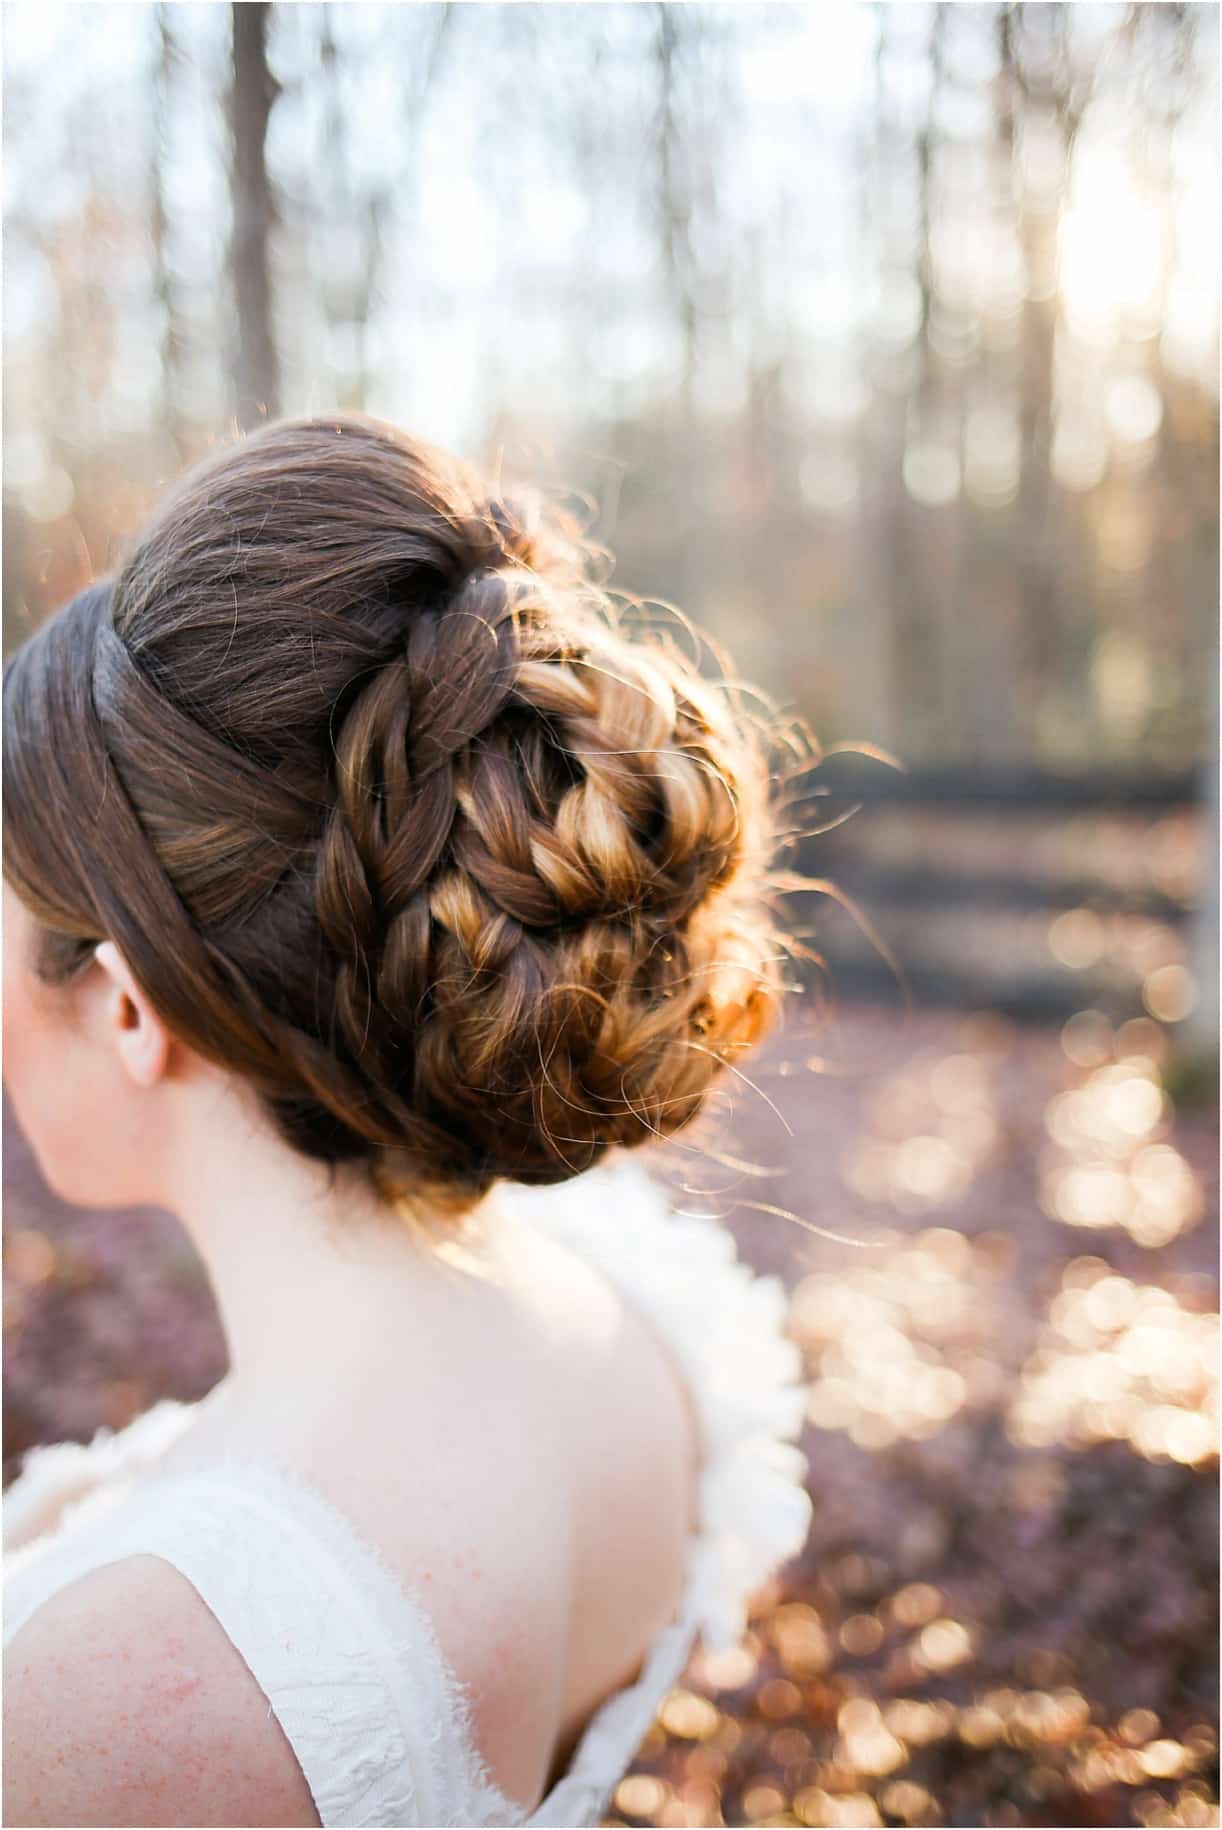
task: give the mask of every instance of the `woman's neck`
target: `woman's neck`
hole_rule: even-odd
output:
[[[440,1243],[448,1222],[429,1235],[379,1197],[363,1174],[346,1165],[333,1172],[281,1142],[248,1099],[238,1095],[181,1128],[162,1199],[182,1219],[200,1253],[215,1295],[232,1365],[227,1387],[236,1394],[282,1390],[306,1402],[311,1380],[326,1386],[437,1324],[471,1279],[499,1280],[503,1264],[499,1249],[505,1218],[494,1199],[453,1223],[453,1240]]]

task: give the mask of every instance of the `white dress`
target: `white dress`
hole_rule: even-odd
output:
[[[298,1758],[323,1826],[596,1826],[668,1690],[679,1680],[699,1634],[710,1651],[738,1643],[752,1592],[805,1544],[811,1517],[805,1458],[795,1444],[805,1410],[799,1349],[783,1333],[787,1296],[777,1276],[758,1276],[738,1259],[732,1235],[710,1216],[674,1213],[665,1194],[631,1157],[553,1189],[503,1189],[517,1211],[602,1271],[673,1350],[691,1391],[702,1439],[697,1526],[690,1541],[686,1584],[675,1618],[652,1641],[637,1679],[608,1698],[591,1716],[564,1775],[529,1814],[497,1788],[473,1740],[469,1697],[443,1655],[429,1618],[374,1546],[318,1491],[285,1468],[224,1455],[207,1468],[159,1476],[149,1464],[191,1421],[194,1406],[164,1399],[118,1433],[102,1428],[88,1445],[64,1443],[33,1448],[2,1502],[6,1541],[60,1493],[90,1487],[68,1503],[54,1529],[4,1555],[3,1632],[5,1646],[45,1598],[94,1567],[137,1552],[161,1555],[194,1585],[248,1665]]]

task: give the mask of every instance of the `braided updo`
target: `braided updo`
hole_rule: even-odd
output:
[[[275,423],[206,461],[165,500],[114,579],[92,585],[39,631],[7,667],[4,690],[5,875],[44,927],[41,971],[65,979],[110,935],[173,1034],[256,1085],[286,1140],[315,1159],[366,1162],[383,1190],[462,1210],[499,1178],[550,1184],[591,1166],[607,1148],[673,1132],[696,1114],[719,1068],[762,1035],[778,992],[777,939],[765,894],[773,836],[766,746],[726,682],[711,682],[662,636],[626,639],[574,523],[489,499],[467,466],[377,421],[346,416]]]

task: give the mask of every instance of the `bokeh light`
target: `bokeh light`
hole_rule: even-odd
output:
[[[1169,1128],[1167,1098],[1159,1082],[1155,1060],[1138,1051],[1094,1067],[1080,1084],[1057,1095],[1045,1108],[1044,1123],[1053,1148],[1043,1157],[1040,1199],[1045,1212],[1063,1224],[1090,1229],[1123,1229],[1140,1245],[1157,1248],[1198,1223],[1203,1213],[1203,1193],[1192,1170],[1165,1137]],[[1074,1031],[1069,1041],[1078,1058],[1090,1058],[1103,1041],[1103,1032],[1088,1020]]]
[[[949,1228],[927,1228],[877,1261],[846,1272],[811,1274],[794,1291],[791,1313],[792,1331],[810,1355],[812,1375],[807,1415],[821,1429],[844,1429],[858,1446],[879,1450],[903,1439],[925,1439],[940,1432],[966,1406],[986,1406],[995,1400],[1001,1379],[989,1350],[997,1332],[997,1280],[1001,1266],[993,1238],[975,1242]]]
[[[1192,1466],[1208,1464],[1218,1453],[1218,1314],[1188,1312],[1169,1291],[1155,1284],[1139,1284],[1111,1272],[1103,1260],[1084,1258],[1071,1261],[1049,1309],[1047,1322],[1023,1371],[1007,1415],[1007,1427],[1015,1441],[1040,1448],[1058,1442],[1078,1449],[1107,1439],[1127,1441],[1137,1453],[1149,1459],[1169,1459]]]

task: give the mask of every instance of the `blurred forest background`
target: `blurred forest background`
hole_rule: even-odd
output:
[[[807,1555],[763,1605],[741,1659],[697,1662],[617,1794],[615,1823],[1216,1824],[1218,757],[1218,7],[1204,4],[829,4],[8,5],[5,12],[4,633],[6,649],[120,552],[165,481],[214,444],[277,413],[362,407],[565,500],[616,553],[615,589],[681,606],[824,745],[797,859],[827,890],[801,910],[836,1002],[765,1057],[769,1107],[743,1097],[723,1121],[770,1177],[722,1196],[744,1254],[786,1276],[811,1375],[809,1447],[818,1518]],[[223,1346],[191,1252],[167,1216],[73,1214],[53,1201],[11,1125],[6,1155],[5,1478],[30,1443],[122,1424],[164,1392],[196,1397],[224,1370]],[[871,1242],[867,1253],[784,1224],[789,1216]]]

